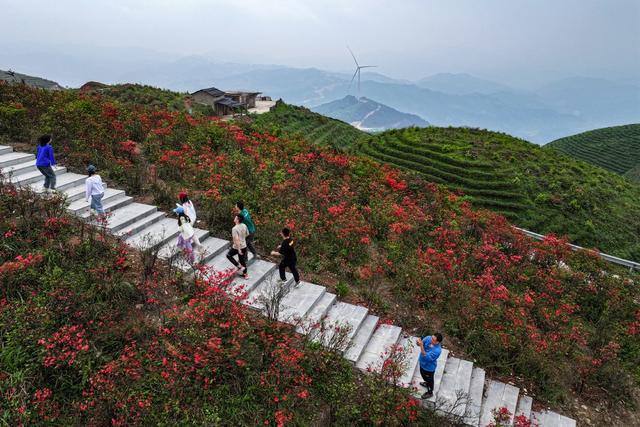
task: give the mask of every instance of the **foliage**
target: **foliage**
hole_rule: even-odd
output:
[[[41,198],[25,190],[18,192],[13,186],[0,182],[0,232],[3,238],[0,254],[0,418],[2,425],[293,425],[307,425],[318,421],[318,408],[329,407],[328,416],[337,425],[424,425],[425,417],[407,391],[390,386],[384,378],[366,377],[358,373],[339,355],[308,344],[289,327],[274,323],[250,311],[243,303],[243,297],[228,293],[229,276],[224,272],[209,272],[197,281],[193,294],[179,294],[177,283],[160,267],[146,280],[135,255],[101,228],[95,228],[65,215],[62,198]]]
[[[637,167],[640,167],[640,124],[625,125],[598,129],[559,139],[548,144],[545,147],[557,150],[577,159],[585,161],[622,175]]]
[[[639,317],[637,277],[629,277],[588,252],[571,252],[562,240],[552,236],[542,242],[532,242],[501,217],[485,210],[474,210],[467,197],[452,194],[421,176],[380,164],[364,156],[342,154],[281,131],[281,137],[259,131],[262,125],[230,123],[199,115],[146,110],[115,104],[106,98],[64,94],[52,95],[45,109],[39,102],[27,103],[34,96],[27,94],[24,103],[37,130],[56,123],[65,162],[78,163],[100,146],[100,166],[115,180],[126,183],[143,167],[139,196],[153,195],[166,210],[179,190],[187,189],[212,233],[228,239],[233,204],[241,198],[249,208],[258,228],[259,248],[267,252],[278,244],[278,232],[284,224],[293,229],[302,272],[338,279],[340,292],[355,302],[367,302],[378,314],[401,321],[404,326],[424,333],[425,319],[442,326],[445,333],[458,338],[465,353],[494,372],[519,375],[538,384],[536,390],[551,401],[561,400],[572,390],[581,393],[596,393],[603,388],[611,392],[606,398],[625,400],[640,377]],[[505,191],[503,182],[491,177],[489,165],[513,160],[529,166],[530,176],[518,169],[519,190],[528,194],[560,176],[569,181],[577,172],[563,174],[543,173],[543,169],[563,167],[550,162],[534,167],[541,154],[557,160],[557,154],[499,134],[463,129],[410,129],[398,133],[412,140],[431,133],[439,142],[433,153],[450,153],[449,172],[494,185],[493,191]],[[570,197],[574,183],[564,182],[546,185],[565,197]],[[630,185],[599,171],[604,182],[613,178],[621,195],[632,192]],[[13,100],[18,95],[5,88],[0,98]],[[460,170],[468,161],[472,166],[466,176]],[[602,171],[579,162],[578,169]],[[604,193],[600,198],[615,201],[616,195]],[[620,235],[626,231],[617,223]]]

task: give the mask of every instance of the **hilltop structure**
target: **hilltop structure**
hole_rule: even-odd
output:
[[[211,106],[213,108],[215,115],[222,116],[229,115],[248,110],[256,107],[256,98],[262,92],[236,91],[223,91],[214,87],[199,90],[191,94],[194,101],[198,103]]]

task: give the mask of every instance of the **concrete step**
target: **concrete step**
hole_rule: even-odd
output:
[[[44,177],[38,169],[34,171],[30,171],[22,174],[11,176],[9,179],[9,181],[17,185],[24,186],[34,183],[39,183],[42,188],[44,181]],[[54,166],[53,168],[56,178],[66,173],[66,167]],[[56,189],[60,189],[58,187],[56,181]]]
[[[379,321],[379,317],[374,315],[368,315],[359,329],[358,333],[354,337],[351,342],[350,345],[344,354],[344,358],[355,364],[360,357],[370,339],[377,327]]]
[[[437,361],[436,370],[434,376],[434,384],[433,397],[427,399],[425,403],[431,404],[435,403],[437,398],[445,367],[449,352],[450,351],[442,347],[441,353]],[[427,391],[426,388],[421,386],[420,384],[423,380],[419,369],[417,369],[413,380],[413,385],[416,389],[416,395],[420,396]]]
[[[64,192],[69,189],[80,186],[80,185],[84,186],[87,176],[68,172],[61,175],[57,176],[56,189],[59,191]],[[38,182],[30,184],[31,189],[36,192],[39,193],[43,191],[43,187],[42,182]]]
[[[103,208],[108,212],[133,202],[133,198],[126,195],[124,191],[112,189],[106,189],[102,201]],[[91,213],[90,210],[90,202],[87,202],[84,197],[71,203],[70,203],[67,209],[73,213],[85,219],[89,217]]]
[[[301,323],[296,328],[297,332],[300,333],[309,335],[318,333],[320,328],[321,321],[333,304],[335,304],[336,299],[336,295],[326,291],[317,302],[309,311]]]
[[[0,155],[0,169],[3,169],[9,166],[26,162],[31,161],[35,164],[35,155],[31,154],[24,153],[18,152],[8,152]]]
[[[280,301],[294,288],[293,274],[286,272],[285,275],[285,282],[280,284],[279,277],[279,273],[273,275],[273,280],[263,280],[254,287],[248,295],[245,303],[253,308],[260,310],[266,315],[267,312],[265,303],[271,303],[275,304],[275,298],[281,298]],[[282,293],[278,296],[278,292]]]
[[[389,356],[390,352],[399,341],[402,330],[401,328],[393,325],[381,324],[374,332],[357,363],[355,366],[364,371],[372,371],[379,372],[384,362]]]
[[[158,247],[166,244],[171,240],[175,238],[179,232],[177,220],[173,218],[166,218],[166,217],[135,234],[126,238],[126,243],[131,246],[138,249],[143,250],[153,247]]]
[[[36,171],[38,170],[35,165],[35,161],[31,159],[24,162],[5,167],[0,169],[0,172],[6,177],[15,176],[29,172]]]
[[[330,307],[325,318],[325,333],[323,333],[324,345],[329,345],[339,331],[347,331],[345,339],[339,349],[343,351],[347,349],[350,342],[358,332],[360,327],[363,323],[368,313],[368,309],[364,307],[350,304],[343,302],[338,302]]]
[[[479,426],[481,427],[485,427],[492,423],[494,419],[492,410],[504,407],[511,413],[511,422],[513,422],[513,414],[515,413],[519,391],[519,389],[511,385],[493,380],[489,380],[486,389],[481,411]]]
[[[405,355],[404,371],[399,380],[400,386],[405,387],[411,386],[414,377],[419,363],[419,358],[421,351],[417,343],[418,337],[409,336],[411,337],[406,337],[401,340],[401,345],[405,352],[406,356]]]
[[[534,425],[541,427],[576,427],[576,422],[575,420],[561,415],[551,411],[542,411],[540,412],[533,412],[531,420]]]
[[[294,324],[306,316],[311,309],[322,297],[326,291],[325,287],[301,281],[300,285],[291,289],[289,293],[282,299],[279,316],[279,320],[288,323]]]
[[[9,146],[6,146],[0,145],[0,155],[8,154],[9,153],[13,152],[13,147]]]
[[[258,259],[248,265],[248,271],[249,279],[245,279],[240,276],[235,277],[230,286],[230,291],[239,295],[246,292],[247,297],[253,289],[264,280],[271,280],[275,282],[278,279],[276,271],[276,265],[270,262]],[[224,251],[205,264],[216,271],[226,271],[235,267],[232,264],[226,257],[226,251]],[[253,255],[249,253],[249,259],[253,259]]]
[[[472,371],[469,393],[469,400],[464,420],[466,424],[476,427],[479,425],[482,403],[485,381],[485,369],[474,367]]]
[[[526,420],[531,420],[531,415],[533,399],[529,396],[524,395],[520,395],[517,406],[514,418],[520,416],[524,416]]]
[[[445,370],[438,395],[437,404],[439,411],[444,414],[450,414],[456,417],[464,417],[467,409],[468,399],[470,390],[473,367],[473,363],[468,361],[453,357],[449,357],[445,365]]]
[[[71,187],[66,188],[62,191],[64,194],[68,203],[70,204],[85,197],[85,193],[86,187],[84,181],[82,184]],[[108,189],[105,189],[105,193],[106,191]],[[86,175],[85,178],[86,180]]]
[[[163,213],[159,218],[157,208],[158,207],[150,205],[138,203],[132,203],[112,212],[108,220],[107,230],[119,236],[123,236],[125,231],[131,235],[136,233],[145,228],[151,223],[155,222],[165,215]]]
[[[177,244],[179,231],[176,218],[167,218],[166,216],[159,221],[171,220],[173,224],[169,223],[168,227],[169,233],[174,234],[171,238],[166,240],[165,244],[159,249],[159,257],[163,259],[167,259],[178,251]],[[208,238],[210,234],[208,230],[198,229],[200,228],[194,228],[194,232],[199,239],[201,243]],[[143,233],[146,234],[146,230],[156,224],[154,223],[137,234]],[[129,234],[127,238],[133,236],[133,234]]]

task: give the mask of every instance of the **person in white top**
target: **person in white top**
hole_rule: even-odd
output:
[[[234,215],[234,226],[232,229],[232,246],[225,257],[236,267],[236,271],[241,271],[240,275],[246,279],[248,278],[247,259],[247,245],[246,238],[250,235],[247,227],[243,222],[243,217],[240,215]],[[238,255],[239,263],[233,256]]]
[[[188,197],[187,192],[180,192],[179,195],[180,204],[177,204],[177,207],[182,207],[185,213],[190,220],[192,226],[196,224],[196,213],[194,205],[192,201]],[[192,238],[195,245],[201,249],[203,248],[199,240],[198,236],[194,233]]]
[[[102,199],[104,195],[104,185],[100,175],[96,174],[96,167],[90,164],[87,168],[87,172],[89,176],[86,180],[86,187],[85,196],[87,203],[91,199],[90,209],[100,215],[105,213],[102,203]]]
[[[178,207],[172,211],[178,215],[178,224],[180,232],[177,241],[177,246],[186,251],[188,260],[192,265],[195,261],[194,246],[201,247],[191,223],[190,218],[186,215],[183,207]]]

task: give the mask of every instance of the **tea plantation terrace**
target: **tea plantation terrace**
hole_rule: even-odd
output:
[[[341,349],[343,356],[363,371],[379,371],[389,354],[389,349],[399,344],[408,352],[400,382],[401,387],[412,387],[417,398],[426,390],[418,384],[422,381],[418,367],[419,349],[416,344],[416,337],[405,334],[399,326],[380,323],[380,319],[364,307],[338,301],[335,294],[328,292],[325,287],[305,282],[295,288],[290,275],[285,286],[289,291],[280,302],[279,321],[296,324],[299,333],[314,333],[313,326],[323,319],[328,331],[335,331],[335,326],[348,327],[348,344]],[[515,386],[486,378],[485,371],[471,362],[450,356],[448,349],[443,349],[437,365],[434,394],[425,404],[443,414],[457,417],[470,426],[486,426],[493,421],[492,409],[506,407],[512,415],[511,420],[517,415],[522,415],[543,427],[568,427],[576,425],[576,421],[551,411],[532,411],[532,398],[523,394]],[[111,215],[106,226],[110,232],[123,239],[134,248],[143,249],[156,244],[161,257],[168,258],[175,250],[178,231],[175,219],[170,218],[154,206],[135,202],[121,190],[107,188],[102,205]],[[276,264],[260,259],[251,259],[249,279],[235,278],[231,288],[248,292],[247,304],[264,312],[263,296],[272,293],[277,279]],[[35,167],[34,155],[14,152],[10,146],[0,146],[0,170],[6,179],[22,187],[29,187],[41,193],[43,177]],[[69,211],[83,218],[89,218],[89,204],[84,201],[84,183],[86,176],[69,172],[63,166],[56,166],[57,189],[67,197]],[[217,270],[226,270],[231,266],[225,256],[231,242],[210,236],[209,231],[197,229],[200,240],[206,249],[201,256],[201,262]],[[183,260],[181,268],[188,271],[191,267]],[[331,340],[328,332],[320,339]]]

